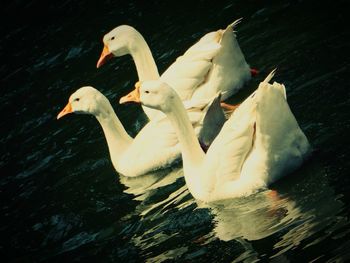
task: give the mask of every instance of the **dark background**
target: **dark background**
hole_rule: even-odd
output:
[[[71,1],[58,2],[42,1],[15,1],[1,4],[0,72],[1,86],[1,148],[0,171],[1,216],[2,220],[0,252],[4,260],[10,262],[52,262],[88,260],[102,262],[124,261],[135,262],[150,260],[225,262],[245,260],[280,261],[285,262],[345,260],[349,258],[349,118],[349,32],[346,20],[348,14],[347,1],[148,1]],[[176,167],[165,177],[141,179],[141,185],[153,186],[138,188],[118,175],[111,165],[102,131],[92,116],[73,116],[57,121],[55,116],[66,103],[70,94],[83,85],[92,85],[108,97],[128,132],[133,135],[143,126],[145,118],[138,105],[119,106],[116,101],[131,88],[138,78],[131,57],[116,58],[97,70],[96,63],[101,51],[103,35],[120,24],[129,24],[139,30],[149,44],[161,73],[193,43],[206,33],[224,27],[241,16],[243,20],[237,29],[238,40],[249,64],[261,72],[232,102],[237,102],[253,91],[270,70],[277,67],[276,81],[286,84],[289,105],[315,150],[312,159],[294,174],[273,186],[278,193],[277,200],[263,199],[265,192],[224,205],[225,209],[204,208],[195,202],[186,190],[180,167]],[[224,238],[218,233],[222,223],[230,238]],[[254,230],[254,238],[247,229]]]

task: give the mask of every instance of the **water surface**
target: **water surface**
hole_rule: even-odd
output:
[[[0,183],[2,224],[0,250],[4,260],[10,262],[52,262],[73,261],[116,262],[161,262],[165,261],[208,262],[251,262],[260,261],[283,262],[323,262],[346,261],[350,258],[349,225],[349,103],[349,31],[346,27],[345,1],[220,1],[196,1],[183,3],[159,1],[109,1],[96,3],[70,0],[59,4],[19,1],[4,5],[1,12],[6,21],[1,29],[0,52],[3,62],[0,66],[1,86],[1,174]],[[56,115],[66,103],[70,94],[82,85],[92,85],[108,97],[122,122],[132,136],[146,123],[139,105],[118,105],[117,100],[129,90],[138,78],[131,57],[118,58],[97,70],[95,66],[102,48],[101,39],[106,32],[120,24],[130,24],[141,32],[149,44],[161,72],[201,36],[208,32],[222,28],[240,17],[244,17],[237,29],[238,40],[249,64],[260,70],[260,74],[231,102],[240,101],[254,89],[271,69],[278,68],[275,80],[286,84],[289,105],[314,149],[313,157],[294,173],[266,190],[247,197],[206,205],[196,202],[187,190],[180,164],[167,170],[133,179],[129,179],[117,174],[112,167],[103,133],[96,120],[92,116],[74,115],[56,121]]]

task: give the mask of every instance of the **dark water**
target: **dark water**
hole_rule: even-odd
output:
[[[349,118],[349,31],[346,21],[348,14],[344,1],[237,1],[154,2],[150,1],[101,1],[97,2],[63,1],[58,4],[18,1],[3,5],[0,12],[2,17],[0,51],[2,61],[0,65],[1,87],[1,173],[0,182],[1,204],[1,262],[43,262],[82,261],[105,262],[158,262],[169,261],[202,262],[251,262],[260,261],[283,262],[342,262],[350,259],[349,190],[350,123]],[[155,174],[133,179],[122,178],[113,170],[102,130],[92,116],[73,115],[57,122],[56,116],[72,92],[84,85],[93,85],[109,98],[128,132],[135,135],[144,123],[145,119],[138,105],[119,106],[116,102],[136,82],[136,72],[131,57],[115,59],[97,71],[95,66],[102,48],[101,39],[106,32],[120,24],[131,24],[141,32],[149,43],[161,72],[203,34],[223,27],[240,17],[244,18],[237,29],[239,42],[248,62],[261,72],[234,101],[238,101],[251,92],[270,70],[277,67],[276,80],[286,84],[289,103],[296,117],[315,150],[311,159],[296,172],[273,186],[273,191],[263,191],[246,198],[240,198],[207,206],[196,203],[186,188],[180,166]]]

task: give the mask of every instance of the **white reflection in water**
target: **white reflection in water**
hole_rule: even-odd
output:
[[[173,229],[169,229],[174,222],[168,218],[169,213],[176,216],[175,220],[183,220],[181,210],[191,205],[198,209],[205,211],[207,215],[200,219],[200,224],[210,225],[211,222],[213,227],[210,233],[203,233],[201,244],[207,244],[216,240],[229,241],[234,240],[240,244],[244,251],[237,257],[236,261],[247,259],[251,260],[258,259],[258,252],[254,250],[251,242],[274,236],[271,245],[275,254],[271,257],[276,257],[297,246],[303,241],[333,224],[334,217],[325,216],[331,214],[335,215],[341,212],[343,204],[335,195],[333,188],[329,185],[325,172],[321,174],[322,168],[317,164],[309,164],[302,173],[304,175],[293,174],[294,178],[288,178],[276,185],[273,190],[264,190],[247,197],[220,201],[208,204],[199,203],[190,195],[184,182],[182,168],[176,168],[135,178],[120,177],[120,182],[128,187],[125,192],[135,195],[134,199],[140,201],[135,212],[141,217],[140,219],[147,228],[132,237],[131,242],[143,251],[149,251],[148,258],[159,262],[168,259],[178,258],[190,250],[186,242],[180,247],[169,247],[167,241],[178,238],[179,233],[175,231],[176,227],[182,228],[181,222]],[[165,245],[167,249],[164,253],[153,255],[155,248],[160,245]],[[317,243],[327,236],[326,234],[321,238],[317,238],[304,246],[306,247]],[[347,219],[338,217],[340,221]]]
[[[182,169],[176,168],[169,168],[144,175],[135,177],[120,176],[120,182],[128,188],[123,192],[130,194],[135,195],[135,200],[143,201],[144,200],[151,196],[154,191],[161,191],[162,187],[169,185],[175,182],[178,178],[183,177]]]
[[[295,203],[286,199],[280,199],[276,191],[267,190],[245,198],[241,198],[219,202],[210,205],[211,210],[215,217],[215,228],[212,230],[215,232],[215,236],[221,240],[226,241],[241,237],[248,240],[258,240],[267,237],[284,227],[280,223],[286,216],[289,210],[293,209]]]
[[[241,198],[223,201],[207,205],[215,216],[215,226],[213,230],[213,237],[224,241],[235,240],[240,242],[248,251],[250,255],[257,253],[247,243],[247,241],[259,240],[271,236],[275,234],[279,237],[273,247],[275,253],[271,258],[279,256],[285,252],[295,247],[300,246],[302,242],[311,239],[311,241],[307,242],[304,248],[314,245],[333,233],[333,231],[324,231],[324,229],[329,228],[335,223],[339,226],[346,224],[347,219],[342,217],[338,217],[338,221],[334,222],[334,218],[328,215],[336,215],[340,213],[344,205],[335,194],[333,189],[329,184],[325,173],[320,173],[323,169],[317,164],[313,164],[307,168],[308,172],[305,177],[297,181],[287,180],[285,184],[296,184],[289,186],[276,186],[275,190],[267,190],[257,193],[246,198]],[[317,237],[312,241],[314,235],[321,232],[325,232],[321,237]]]

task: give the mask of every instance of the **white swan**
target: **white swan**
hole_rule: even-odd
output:
[[[206,202],[248,195],[259,189],[267,186],[300,166],[309,153],[310,147],[307,139],[301,130],[286,101],[286,94],[284,86],[275,82],[272,86],[269,82],[273,75],[273,71],[251,96],[246,99],[232,115],[213,142],[205,154],[199,144],[182,103],[176,92],[165,83],[158,81],[152,81],[144,82],[140,89],[140,101],[145,105],[162,111],[167,115],[175,129],[181,145],[185,180],[190,192],[195,198]]]
[[[148,122],[140,131],[135,138],[131,138],[125,130],[122,124],[116,115],[108,99],[100,92],[94,88],[87,86],[79,89],[70,96],[69,101],[63,110],[58,114],[57,119],[58,119],[70,113],[81,113],[90,114],[96,117],[102,127],[108,146],[111,160],[116,171],[126,176],[137,176],[145,174],[158,169],[167,167],[181,158],[181,153],[178,140],[175,131],[167,118],[160,119]],[[188,115],[196,131],[196,134],[206,146],[214,139],[224,123],[225,119],[218,100],[217,99],[209,103],[201,103],[188,105]],[[211,129],[204,128],[209,125]]]
[[[226,29],[208,33],[192,46],[169,67],[160,77],[158,71],[156,64],[148,45],[140,33],[133,27],[126,25],[122,25],[117,27],[105,35],[103,39],[104,47],[101,56],[97,63],[97,67],[101,66],[110,58],[114,56],[118,57],[128,54],[132,56],[137,70],[139,81],[154,80],[160,79],[176,90],[182,100],[211,98],[220,90],[222,94],[221,100],[224,100],[238,91],[251,77],[251,72],[249,67],[239,46],[233,29],[240,21],[240,19],[229,25]],[[152,119],[159,114],[149,108],[142,106],[149,119]]]

